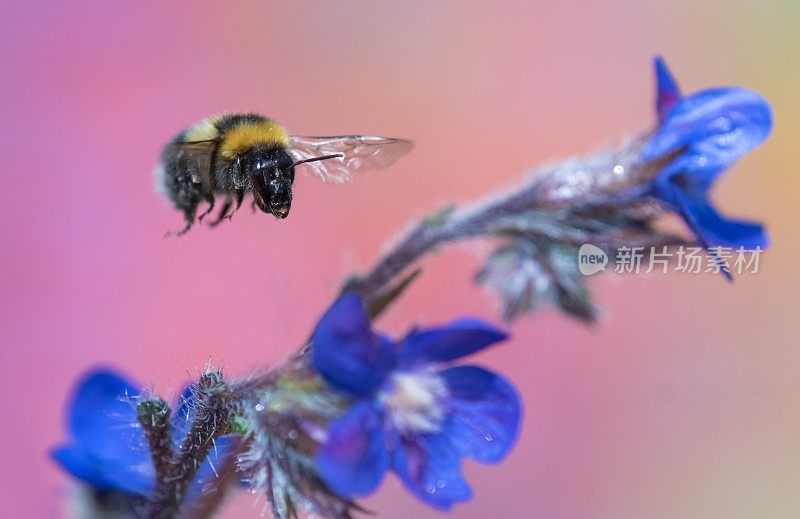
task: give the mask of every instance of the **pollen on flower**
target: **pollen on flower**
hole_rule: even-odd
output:
[[[446,415],[446,409],[444,403],[448,393],[445,381],[435,371],[429,370],[421,371],[399,371],[391,375],[384,389],[379,395],[379,400],[387,409],[389,418],[400,432],[431,433],[440,431]]]

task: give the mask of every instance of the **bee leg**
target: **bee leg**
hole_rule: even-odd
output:
[[[204,199],[208,204],[208,208],[198,217],[198,221],[202,222],[205,216],[211,213],[214,208],[215,204],[215,199],[213,195],[209,193],[204,195]]]
[[[191,206],[184,208],[184,215],[186,223],[185,227],[179,231],[169,231],[165,234],[165,238],[173,236],[181,236],[190,230],[194,222],[196,213],[197,205],[195,204]]]
[[[217,218],[213,221],[209,223],[209,227],[215,227],[221,223],[224,219],[229,218],[228,214],[227,214],[229,210],[233,203],[233,202],[229,197],[223,205],[221,209],[218,214]]]
[[[233,216],[239,210],[243,202],[244,196],[244,190],[236,190],[234,195],[235,205],[234,209],[224,217],[231,221]]]
[[[254,199],[251,203],[251,209],[254,214],[257,212],[257,204],[255,200]]]
[[[234,213],[239,210],[243,202],[244,196],[244,191],[242,190],[238,190],[234,193],[236,193],[236,199],[235,197],[236,202],[236,206],[234,210]]]

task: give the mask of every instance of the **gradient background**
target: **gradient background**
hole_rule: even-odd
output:
[[[772,139],[729,171],[714,195],[725,212],[766,220],[774,242],[757,275],[741,276],[733,286],[712,275],[605,276],[591,282],[606,317],[591,329],[546,310],[513,326],[514,342],[482,355],[479,361],[507,373],[525,394],[526,418],[518,447],[500,467],[468,464],[466,471],[477,492],[473,502],[456,508],[453,517],[619,518],[800,517],[800,320],[798,316],[798,134],[800,130],[800,4],[792,0],[637,3],[617,1],[475,4],[452,2],[294,2],[285,4],[202,2],[3,2],[0,11],[2,202],[0,273],[0,441],[0,517],[56,517],[62,513],[68,479],[47,458],[47,449],[64,437],[62,407],[75,377],[97,362],[122,366],[134,377],[169,395],[210,358],[233,375],[282,360],[306,335],[345,274],[372,263],[382,246],[408,220],[451,200],[467,200],[515,180],[529,164],[585,151],[652,123],[651,55],[664,53],[685,90],[735,83],[759,91],[773,103],[776,124]],[[181,217],[153,194],[150,173],[162,144],[182,127],[207,114],[227,109],[252,109],[271,115],[301,135],[357,132],[406,136],[418,142],[415,152],[393,168],[344,188],[299,179],[291,218],[282,222],[246,211],[214,231],[199,227],[181,239],[162,239],[164,231],[181,227]],[[428,261],[425,276],[379,326],[396,333],[415,321],[433,323],[470,312],[497,321],[496,303],[469,283],[483,246],[450,251]],[[387,518],[440,517],[405,493],[392,477],[367,505]],[[243,494],[226,507],[226,517],[257,517],[253,495]]]

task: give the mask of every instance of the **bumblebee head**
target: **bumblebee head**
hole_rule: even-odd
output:
[[[251,154],[249,173],[252,181],[254,198],[257,206],[264,212],[273,214],[277,218],[282,219],[288,217],[292,199],[292,186],[295,175],[293,162],[290,156],[284,149],[255,151]]]

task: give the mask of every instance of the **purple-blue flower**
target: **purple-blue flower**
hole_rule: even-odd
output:
[[[360,298],[351,292],[340,297],[319,322],[313,336],[312,355],[314,367],[329,384],[355,398],[345,414],[331,423],[327,438],[317,454],[317,467],[324,480],[334,491],[348,498],[369,494],[376,489],[389,469],[394,470],[407,489],[424,502],[438,509],[447,510],[455,503],[470,500],[472,492],[461,472],[462,458],[469,458],[486,463],[498,463],[505,457],[516,441],[521,417],[520,398],[515,388],[502,376],[477,366],[447,366],[450,362],[478,351],[507,338],[504,332],[477,319],[460,319],[444,326],[414,330],[398,343],[373,331]]]
[[[63,469],[77,479],[100,491],[111,490],[133,495],[148,497],[152,495],[155,485],[155,470],[146,438],[137,418],[136,401],[140,394],[140,387],[121,375],[109,370],[94,370],[83,377],[77,384],[68,409],[68,429],[70,437],[68,442],[53,449],[50,455]],[[177,450],[186,433],[190,419],[194,412],[194,386],[187,386],[181,394],[172,416],[173,442]],[[226,438],[220,438],[217,442],[217,448],[199,471],[190,489],[189,499],[194,495],[199,496],[203,484],[213,480],[215,476],[213,465],[225,454]]]
[[[715,180],[739,158],[762,143],[770,133],[772,124],[771,112],[767,101],[753,91],[737,87],[711,88],[683,97],[678,86],[663,60],[659,57],[655,61],[657,91],[656,108],[660,123],[652,137],[645,143],[642,153],[642,160],[658,165],[659,170],[650,187],[650,194],[666,203],[679,212],[692,230],[700,244],[707,248],[718,246],[751,249],[767,247],[767,237],[761,224],[725,217],[719,214],[709,199],[708,194]]]

